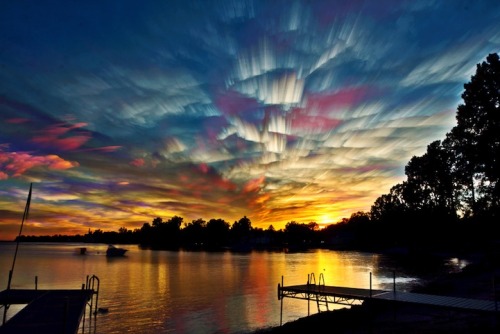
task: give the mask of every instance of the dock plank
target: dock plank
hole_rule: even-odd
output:
[[[318,298],[317,296],[329,296],[340,297],[345,299],[362,300],[382,300],[403,303],[409,303],[429,305],[453,309],[472,310],[477,311],[498,312],[498,306],[495,301],[491,300],[473,299],[447,296],[395,291],[375,290],[335,286],[308,284],[304,285],[284,286],[279,288],[281,291],[281,297],[308,299],[312,300]],[[301,294],[300,298],[293,294]]]
[[[21,310],[10,319],[4,325],[0,327],[0,334],[49,333],[76,333],[87,304],[93,294],[93,290],[82,289],[78,290],[5,290],[0,293],[0,304],[24,304],[29,297],[33,298],[26,307]]]

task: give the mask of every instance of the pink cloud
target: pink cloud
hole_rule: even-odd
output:
[[[199,169],[203,172],[201,173],[207,174],[209,171],[209,166],[207,164],[203,163],[199,165]]]
[[[261,185],[263,184],[265,180],[265,176],[261,176],[261,177],[254,179],[251,180],[246,183],[243,188],[243,192],[247,193],[249,192],[253,192],[259,190]]]
[[[27,170],[38,167],[45,167],[56,170],[63,170],[79,166],[78,162],[73,162],[65,160],[56,155],[49,155],[41,156],[33,155],[28,152],[7,152],[0,150],[0,167],[2,170],[0,175],[0,179],[6,179],[10,175],[14,177],[17,177],[25,173]]]
[[[145,165],[145,163],[144,159],[140,158],[136,159],[134,159],[134,160],[130,162],[130,165],[137,167],[141,167]]]
[[[227,191],[232,191],[236,189],[236,185],[231,181],[227,179],[221,178],[220,177],[218,178],[212,179],[213,185],[218,188]]]
[[[328,131],[335,128],[341,124],[342,120],[320,116],[312,116],[302,109],[296,109],[291,112],[291,126],[293,130],[313,130],[316,132],[323,132]]]
[[[60,138],[61,136],[66,134],[72,130],[81,128],[87,125],[87,123],[77,123],[72,125],[62,124],[58,124],[51,126],[39,131],[39,135],[32,138],[32,141],[45,147],[54,147],[61,150],[68,151],[77,149],[84,145],[91,137],[89,133],[85,132],[81,132],[77,135]]]
[[[254,98],[250,98],[236,92],[230,92],[216,97],[216,101],[215,102],[219,110],[220,110],[225,114],[231,116],[240,114],[246,111],[253,110],[259,107],[259,103]]]
[[[371,89],[367,87],[355,87],[351,88],[347,88],[330,94],[312,94],[308,96],[306,110],[315,110],[321,113],[329,112],[333,111],[337,108],[342,108],[354,106],[362,102],[365,97],[371,92]]]
[[[45,136],[33,137],[32,141],[43,146],[48,147],[55,147],[62,150],[67,151],[78,149],[82,146],[90,139],[89,135],[84,135],[80,136],[77,136],[65,138],[60,138]]]
[[[183,172],[178,177],[181,181],[185,183],[185,188],[189,189],[199,195],[199,197],[203,197],[202,194],[212,192],[216,189],[228,191],[236,190],[236,185],[231,181],[222,177],[216,170],[205,164],[199,164],[189,171]]]

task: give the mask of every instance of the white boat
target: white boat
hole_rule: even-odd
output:
[[[125,254],[128,250],[126,249],[116,247],[112,245],[108,245],[108,248],[106,252],[106,256],[111,257],[115,257],[124,256]]]

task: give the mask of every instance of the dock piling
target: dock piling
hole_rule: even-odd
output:
[[[280,326],[282,325],[282,321],[283,307],[283,293],[278,283],[278,292],[280,299],[281,304],[280,309]],[[282,275],[281,283],[281,287],[284,287],[284,278]]]
[[[370,272],[369,275],[369,295],[371,299],[372,296],[372,272]]]
[[[393,293],[396,294],[396,271],[393,271]]]

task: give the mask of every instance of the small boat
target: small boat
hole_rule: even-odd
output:
[[[107,251],[106,252],[106,256],[111,257],[118,257],[126,255],[124,254],[129,250],[125,249],[116,247],[112,245],[108,245]]]

